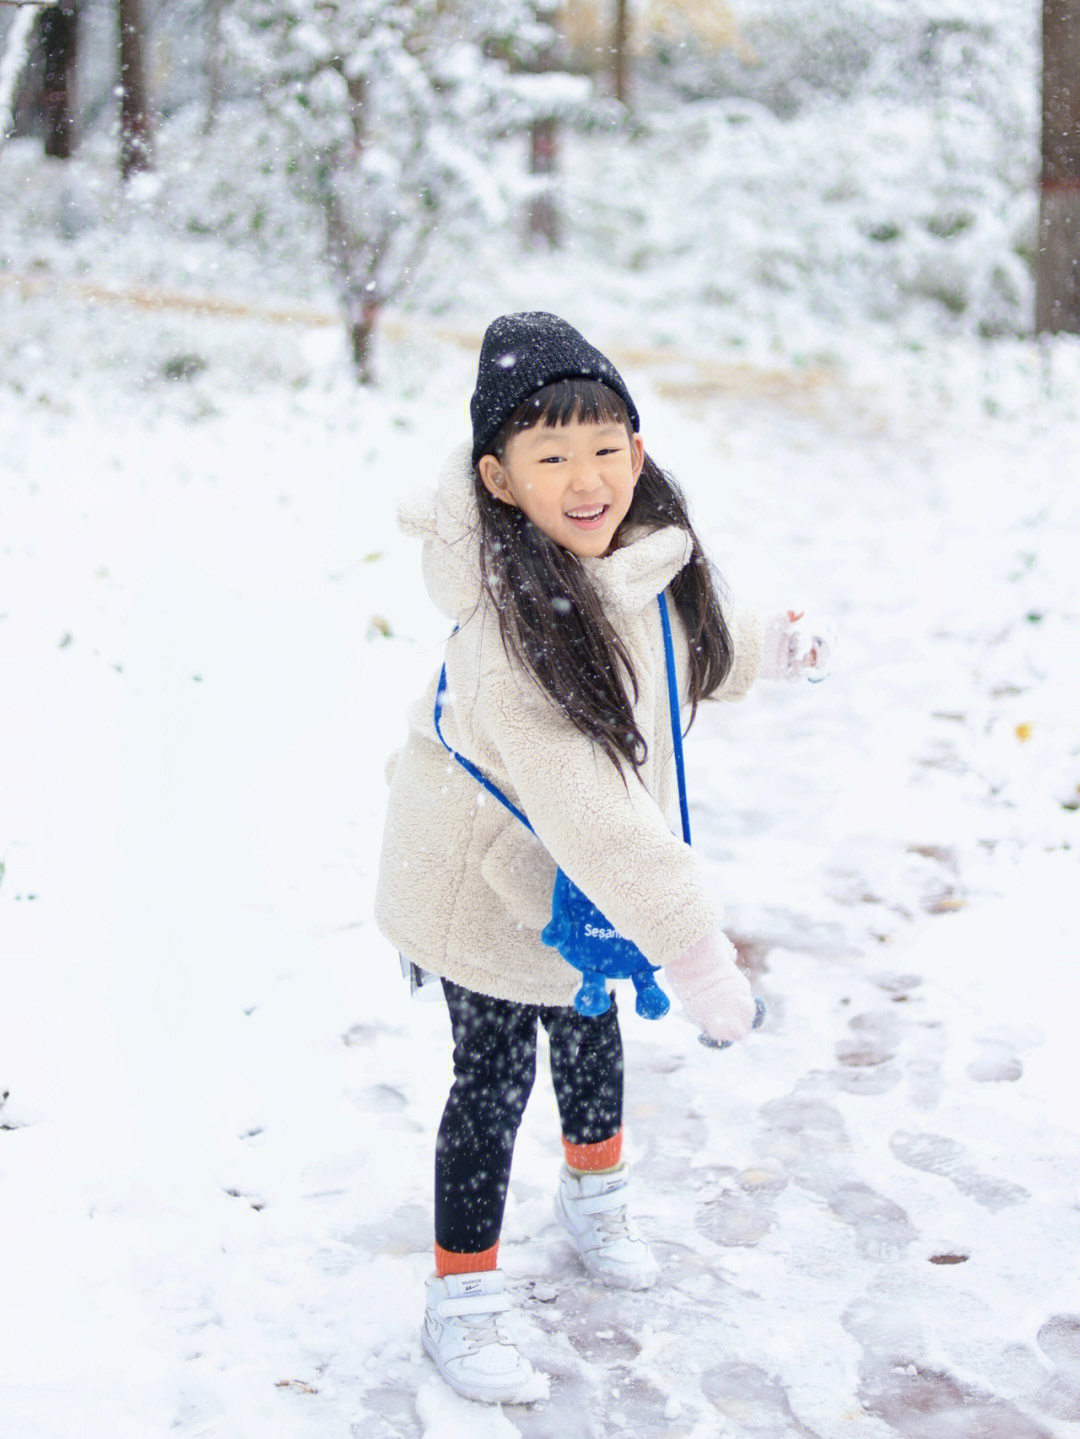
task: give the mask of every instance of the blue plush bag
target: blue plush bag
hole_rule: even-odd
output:
[[[657,969],[634,943],[620,934],[591,900],[559,868],[557,872],[552,901],[552,919],[540,934],[544,943],[557,950],[568,963],[583,973],[583,983],[574,1000],[574,1007],[584,1015],[599,1015],[611,1008],[605,981],[627,977],[635,983],[637,1013],[654,1020],[669,1012],[670,1002],[654,978]],[[673,643],[665,594],[658,595],[664,641],[671,723],[679,791],[683,838],[689,845],[690,834]],[[446,673],[444,664],[437,693],[434,714],[436,733],[449,752],[479,783],[535,834],[530,821],[476,766],[452,749],[442,734],[440,721],[446,688]]]
[[[603,1014],[611,1007],[605,980],[631,978],[637,991],[636,1008],[639,1014],[652,1019],[660,1018],[669,1011],[670,1002],[655,980],[656,966],[652,966],[637,945],[620,934],[601,912],[562,870],[558,869],[553,893],[552,918],[540,935],[544,943],[554,948],[573,966],[583,973],[583,983],[574,999],[574,1006],[581,1013],[589,1016]]]

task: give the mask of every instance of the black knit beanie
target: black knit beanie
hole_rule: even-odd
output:
[[[560,380],[585,378],[600,381],[624,401],[635,432],[640,428],[638,412],[621,376],[609,360],[585,340],[577,330],[555,315],[543,312],[527,312],[501,316],[490,324],[482,342],[476,387],[470,403],[473,434],[472,460],[474,464],[485,454],[501,427],[520,404],[546,386]]]

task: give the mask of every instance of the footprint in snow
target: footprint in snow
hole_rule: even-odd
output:
[[[743,1362],[733,1362],[717,1366],[704,1372],[701,1378],[702,1392],[718,1411],[737,1425],[739,1433],[759,1439],[823,1439],[820,1434],[806,1425],[793,1413],[787,1392],[780,1380],[757,1365]]]
[[[705,1200],[698,1209],[695,1221],[696,1230],[716,1244],[726,1247],[748,1247],[754,1245],[769,1232],[775,1222],[775,1203],[777,1194],[785,1188],[788,1182],[785,1176],[772,1171],[755,1169],[746,1171],[734,1177],[715,1197]]]
[[[1029,1199],[1028,1191],[1017,1185],[982,1174],[967,1160],[967,1152],[963,1145],[945,1136],[899,1131],[890,1138],[890,1147],[895,1157],[910,1167],[948,1179],[963,1194],[994,1212]]]
[[[893,1010],[879,1009],[854,1016],[849,1022],[850,1035],[837,1042],[836,1051],[840,1087],[849,1092],[866,1095],[880,1094],[892,1089],[900,1082],[901,1073],[894,1061],[902,1037],[902,1025]]]
[[[765,1103],[759,1111],[769,1129],[793,1136],[818,1149],[834,1151],[850,1149],[850,1145],[842,1116],[834,1106],[807,1093],[800,1093],[798,1089],[793,1093]]]
[[[925,1110],[935,1108],[940,1101],[944,1090],[944,1078],[940,1061],[944,1050],[944,1044],[924,1044],[922,1052],[908,1063],[906,1070],[909,1097],[913,1106]]]
[[[1051,1317],[1040,1329],[1038,1335],[1039,1346],[1049,1358],[1063,1367],[1073,1370],[1080,1376],[1080,1315],[1070,1314]]]
[[[901,1256],[905,1247],[918,1237],[918,1233],[901,1207],[863,1183],[847,1181],[825,1196],[833,1214],[852,1225],[858,1250],[863,1257],[876,1261],[893,1261]]]
[[[980,1053],[967,1065],[966,1072],[971,1079],[979,1083],[996,1082],[1014,1082],[1020,1079],[1023,1073],[1023,1066],[1021,1061],[1003,1046],[983,1046]]]
[[[1005,1402],[964,1382],[948,1372],[902,1361],[862,1365],[864,1380],[859,1392],[865,1412],[883,1420],[893,1432],[908,1439],[1013,1439],[1054,1439],[1053,1435],[1037,1421]]]
[[[1080,1422],[1080,1314],[1068,1314],[1051,1317],[1039,1330],[1038,1343],[1041,1350],[1058,1368],[1036,1396],[1040,1407],[1055,1418],[1067,1422]]]
[[[762,1161],[783,1171],[798,1185],[819,1191],[830,1189],[835,1183],[838,1156],[850,1151],[850,1140],[840,1112],[830,1104],[817,1097],[813,1090],[819,1083],[830,1083],[828,1076],[817,1076],[799,1083],[794,1093],[765,1103],[759,1111],[763,1126],[759,1141],[759,1153]]]
[[[928,1343],[920,1319],[924,1307],[912,1305],[907,1277],[899,1271],[886,1271],[895,1277],[876,1284],[841,1316],[843,1327],[861,1347],[859,1396],[864,1413],[886,1423],[888,1433],[910,1439],[1055,1439],[1041,1424],[1006,1401],[937,1365],[919,1361]],[[1012,1367],[1010,1390],[1029,1388],[1022,1382],[1018,1368]]]

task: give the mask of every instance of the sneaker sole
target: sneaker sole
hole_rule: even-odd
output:
[[[525,1375],[512,1381],[494,1382],[488,1386],[470,1382],[450,1373],[424,1323],[421,1327],[420,1335],[423,1348],[449,1387],[462,1397],[481,1403],[514,1403],[526,1387],[534,1381],[535,1373],[530,1364]]]

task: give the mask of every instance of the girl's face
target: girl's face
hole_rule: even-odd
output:
[[[482,457],[477,467],[484,486],[496,499],[521,510],[549,539],[580,557],[606,555],[614,535],[629,510],[645,454],[640,434],[629,435],[626,427],[615,421],[585,422],[573,421],[561,426],[538,425],[512,435],[501,461],[491,453]]]

